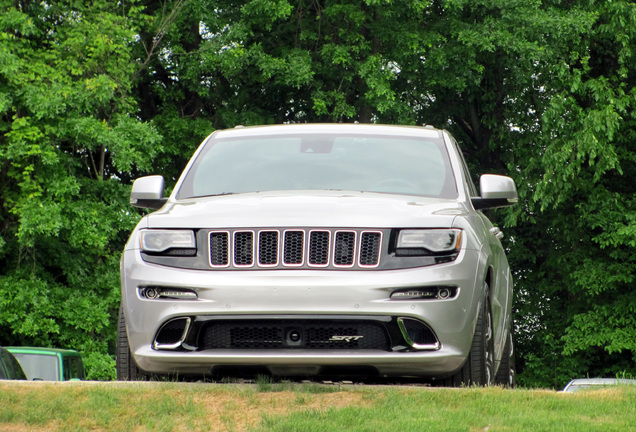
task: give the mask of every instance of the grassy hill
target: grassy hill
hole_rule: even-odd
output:
[[[38,432],[69,431],[298,431],[306,432],[319,431],[472,431],[577,431],[636,431],[636,387],[614,387],[568,394],[545,390],[510,390],[498,388],[477,388],[449,389],[407,386],[400,387],[384,386],[272,383],[241,384],[78,382],[57,383],[0,381],[0,431],[34,431]]]

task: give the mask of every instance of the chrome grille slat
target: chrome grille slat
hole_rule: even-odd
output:
[[[329,265],[329,253],[330,231],[310,231],[309,242],[308,264],[311,266],[320,267],[324,267]]]
[[[209,263],[212,268],[240,269],[269,268],[329,268],[333,269],[356,268],[374,268],[379,266],[382,247],[383,232],[379,230],[351,229],[305,229],[301,228],[285,229],[266,228],[251,230],[242,229],[212,230],[208,232],[209,242]]]
[[[234,265],[237,267],[249,267],[253,265],[254,261],[254,233],[251,231],[236,231],[234,234]]]
[[[360,237],[359,258],[359,266],[364,267],[376,267],[379,263],[381,239],[382,235],[381,232],[363,232]]]
[[[258,252],[258,265],[263,267],[276,266],[278,265],[279,234],[278,231],[260,231],[259,235]]]
[[[210,261],[210,265],[213,267],[225,267],[229,266],[229,233],[224,231],[215,231],[209,233]]]
[[[298,230],[287,230],[284,234],[284,241],[283,266],[302,266],[304,262],[304,243],[305,235],[304,231]]]
[[[352,267],[354,264],[355,244],[356,234],[354,231],[337,231],[335,236],[333,258],[333,265],[339,267]]]

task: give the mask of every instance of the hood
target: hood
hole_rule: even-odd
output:
[[[451,227],[455,216],[467,214],[465,207],[457,201],[414,196],[359,192],[325,191],[287,191],[238,194],[200,198],[177,201],[170,201],[160,210],[145,217],[148,228],[250,228],[303,227],[382,228],[405,227]]]

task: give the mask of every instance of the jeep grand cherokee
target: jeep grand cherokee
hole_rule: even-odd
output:
[[[456,142],[448,132],[434,128],[351,124],[304,124],[234,128],[213,132],[197,149],[168,199],[163,197],[163,177],[153,176],[137,179],[132,188],[131,205],[158,210],[142,218],[126,245],[121,262],[122,295],[118,332],[117,372],[120,380],[140,379],[151,374],[208,375],[225,368],[261,368],[275,375],[300,376],[361,373],[383,377],[420,377],[452,385],[514,383],[514,364],[511,321],[512,279],[500,239],[504,234],[488,220],[481,210],[513,204],[518,199],[514,183],[508,176],[482,175],[478,194]]]

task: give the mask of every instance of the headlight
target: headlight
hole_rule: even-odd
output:
[[[450,253],[459,251],[461,243],[461,230],[457,229],[409,229],[409,230],[400,230],[397,241],[397,249],[425,249],[434,253]]]
[[[169,249],[195,249],[196,247],[194,232],[189,230],[173,230],[151,229],[149,230],[142,230],[140,233],[140,237],[141,249],[145,252],[154,252],[156,253],[163,252]]]

